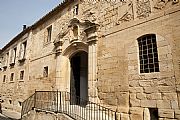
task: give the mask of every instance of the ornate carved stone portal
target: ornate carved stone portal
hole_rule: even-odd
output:
[[[94,83],[94,86],[90,86],[96,81],[96,77],[97,69],[96,71],[97,65],[97,61],[96,63],[97,57],[97,44],[97,39],[98,41],[97,35],[98,25],[89,21],[89,20],[80,21],[80,20],[76,18],[72,18],[69,22],[68,26],[64,27],[68,29],[61,31],[60,32],[54,42],[54,50],[56,53],[56,57],[57,61],[56,65],[57,70],[56,71],[57,74],[56,79],[56,83],[57,89],[62,90],[62,89],[70,91],[71,71],[72,71],[71,67],[71,58],[77,53],[81,51],[87,52],[88,56],[88,67],[87,65],[88,71],[88,85],[87,90],[88,88],[88,93],[91,93],[91,95],[89,94],[90,99],[92,98],[96,98],[97,96],[97,91]],[[62,69],[66,63],[67,71],[62,71],[65,69]],[[64,89],[63,86],[67,86]]]

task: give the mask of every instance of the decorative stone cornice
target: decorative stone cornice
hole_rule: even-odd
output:
[[[91,26],[84,30],[85,34],[86,32],[87,38],[87,43],[93,43],[91,42],[97,41],[97,36],[98,38],[97,31],[99,26],[98,25],[94,25],[92,26]]]

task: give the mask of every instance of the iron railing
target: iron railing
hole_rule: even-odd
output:
[[[116,111],[111,110],[98,104],[83,99],[75,95],[68,92],[56,91],[36,91],[33,95],[23,102],[22,107],[21,117],[22,117],[34,108],[37,110],[42,110],[60,113],[63,113],[69,116],[74,119],[79,120],[117,120],[117,115]]]

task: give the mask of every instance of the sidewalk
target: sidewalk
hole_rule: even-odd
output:
[[[3,109],[2,110],[2,114],[0,114],[0,120],[19,120],[21,118],[21,114],[17,112],[11,110]]]

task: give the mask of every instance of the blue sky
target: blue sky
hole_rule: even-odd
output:
[[[4,47],[9,41],[13,39],[16,35],[22,31],[22,27],[25,23],[28,26],[32,25],[34,23],[51,10],[59,4],[60,4],[62,0],[1,0],[0,3],[0,48]]]

